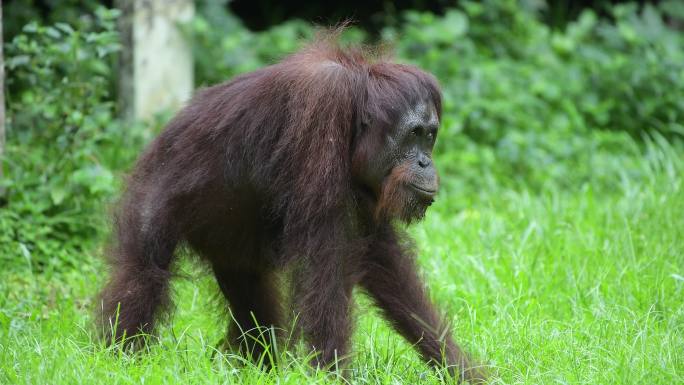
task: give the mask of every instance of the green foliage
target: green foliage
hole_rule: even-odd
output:
[[[117,180],[112,171],[129,164],[135,150],[131,148],[141,134],[127,133],[114,119],[114,105],[110,91],[113,78],[113,54],[120,49],[115,24],[118,11],[98,8],[95,18],[75,27],[62,22],[47,27],[33,22],[25,26],[23,32],[6,45],[8,90],[8,140],[5,159],[6,179],[1,181],[8,192],[8,207],[0,210],[0,258],[7,258],[20,252],[28,257],[36,253],[38,264],[73,263],[68,254],[73,249],[79,249],[82,242],[90,240],[103,228],[102,202],[117,190]]]
[[[213,84],[224,81],[240,73],[251,71],[272,62],[297,49],[301,40],[312,36],[312,29],[304,21],[293,21],[273,28],[263,33],[253,33],[244,28],[239,19],[226,11],[227,0],[204,0],[197,3],[198,14],[191,23],[184,26],[186,33],[192,40],[192,46],[195,53],[195,76],[199,84]]]
[[[23,0],[19,1],[6,1],[2,4],[3,18],[3,36],[5,41],[10,41],[17,35],[21,33],[24,26],[32,22],[37,22],[41,24],[53,24],[57,22],[66,23],[72,25],[79,25],[85,23],[92,23],[97,16],[96,14],[101,2],[97,0]]]
[[[237,18],[226,11],[227,0],[202,0],[197,3],[198,14],[192,22],[183,27],[191,40],[195,55],[195,73],[198,85],[214,84],[225,81],[238,74],[254,70],[273,63],[290,53],[294,52],[315,35],[315,26],[300,20],[292,20],[260,33],[254,33],[247,30]],[[361,42],[365,37],[364,32],[356,28],[351,28],[345,35],[346,41]]]
[[[684,135],[684,35],[664,23],[664,10],[647,5],[640,12],[635,5],[617,6],[612,10],[615,21],[600,19],[589,9],[563,31],[553,31],[540,22],[533,9],[520,8],[514,1],[464,2],[463,8],[450,10],[443,17],[417,12],[406,12],[406,24],[402,30],[385,29],[384,37],[394,45],[399,56],[435,74],[442,82],[445,99],[445,116],[438,146],[447,159],[446,171],[462,178],[466,185],[480,188],[483,173],[492,173],[497,183],[525,184],[533,187],[548,183],[570,186],[585,183],[600,184],[611,187],[620,181],[619,175],[630,166],[630,159],[641,151],[633,142],[662,135],[676,142]]]

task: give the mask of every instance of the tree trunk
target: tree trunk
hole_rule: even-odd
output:
[[[119,26],[123,45],[119,70],[119,107],[122,117],[129,119],[142,119],[150,117],[159,112],[178,109],[191,95],[193,88],[193,60],[191,48],[177,24],[190,21],[194,14],[194,0],[116,0],[115,5],[122,13]]]

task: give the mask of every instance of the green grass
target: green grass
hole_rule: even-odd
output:
[[[680,177],[681,163],[645,156],[640,163],[651,172],[639,179],[626,176],[610,190],[596,191],[589,183],[566,190],[551,186],[535,191],[498,186],[469,194],[459,191],[455,179],[447,177],[438,200],[424,222],[412,228],[420,251],[420,263],[434,299],[453,322],[455,338],[478,358],[495,368],[498,375],[491,383],[522,384],[684,384],[684,188]],[[172,383],[195,384],[285,384],[336,383],[338,377],[309,370],[306,351],[280,352],[281,369],[268,373],[242,363],[238,357],[217,353],[214,348],[221,338],[225,323],[212,300],[217,287],[199,268],[185,262],[173,287],[177,306],[172,318],[159,329],[159,342],[140,354],[132,355],[99,345],[91,326],[94,295],[106,277],[96,250],[74,256],[76,268],[37,267],[30,254],[17,249],[15,258],[26,263],[0,270],[0,383],[15,384],[142,384]],[[442,384],[444,374],[427,368],[408,345],[381,320],[365,298],[358,294],[356,334],[351,372],[345,381],[361,384]]]

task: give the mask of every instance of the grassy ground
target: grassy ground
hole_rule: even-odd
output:
[[[497,187],[465,195],[448,179],[425,222],[412,228],[421,252],[420,261],[434,299],[453,321],[456,339],[499,373],[492,383],[524,384],[684,384],[684,187],[676,168],[644,158],[643,165],[657,170],[638,180],[625,176],[613,190],[596,191],[589,183],[571,190],[548,187],[538,191]],[[133,384],[182,383],[298,384],[335,382],[335,377],[313,372],[306,366],[306,352],[280,353],[281,369],[267,373],[243,363],[235,356],[217,354],[214,349],[225,327],[210,300],[217,288],[201,270],[186,262],[173,288],[178,305],[173,317],[160,330],[160,344],[153,344],[145,354],[131,355],[96,344],[90,318],[94,295],[106,277],[94,251],[73,257],[83,263],[72,269],[48,270],[37,273],[30,254],[17,249],[16,258],[25,260],[25,267],[0,270],[0,383],[14,384],[101,383]],[[358,296],[355,355],[347,381],[362,384],[435,384],[444,381],[441,373],[427,369],[408,345],[387,327],[364,297]]]

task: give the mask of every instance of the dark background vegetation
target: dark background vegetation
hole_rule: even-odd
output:
[[[253,31],[261,31],[292,19],[300,19],[323,25],[332,25],[346,19],[354,20],[359,26],[373,34],[380,32],[385,26],[401,24],[401,13],[407,10],[427,11],[442,16],[447,10],[466,3],[456,0],[429,0],[369,1],[357,0],[341,2],[320,2],[303,0],[289,1],[255,0],[200,0],[201,8],[209,3],[217,3],[238,17],[246,27]],[[114,6],[114,0],[101,1],[91,0],[10,0],[4,2],[5,11],[11,18],[5,20],[5,36],[11,37],[18,33],[23,25],[31,21],[40,21],[44,22],[72,20],[86,13],[91,13],[99,6],[110,8]],[[523,0],[518,3],[519,7],[536,11],[540,20],[553,28],[563,28],[576,19],[585,9],[590,9],[603,18],[612,18],[612,6],[631,1],[617,0],[600,0],[586,1],[564,0],[551,1],[535,0]],[[658,5],[663,2],[659,0],[641,0],[630,2],[643,7],[647,4]]]

